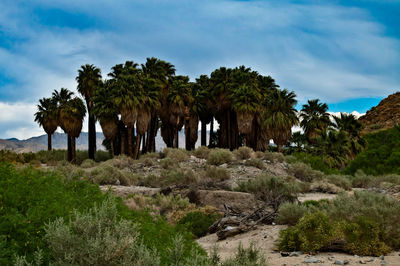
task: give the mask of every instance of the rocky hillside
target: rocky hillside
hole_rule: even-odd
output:
[[[364,127],[363,134],[374,132],[391,128],[400,123],[400,92],[396,92],[381,101],[377,106],[372,108],[363,116],[359,118],[359,122],[360,121]]]

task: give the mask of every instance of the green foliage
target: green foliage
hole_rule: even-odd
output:
[[[255,158],[254,159],[250,159],[245,161],[245,165],[248,166],[252,166],[262,170],[263,169],[265,168],[264,163],[262,160]]]
[[[306,182],[310,182],[314,180],[320,180],[324,174],[321,172],[313,169],[308,165],[304,163],[298,162],[299,163],[294,163],[289,165],[289,171],[292,175],[298,179]]]
[[[209,154],[211,151],[210,149],[205,146],[201,146],[197,148],[192,152],[194,156],[198,157],[196,158],[207,159]]]
[[[299,220],[299,221],[295,226],[280,232],[280,241],[279,246],[280,250],[291,251],[302,250],[308,252],[313,252],[317,251],[326,246],[332,241],[335,236],[334,228],[331,222],[329,217],[326,213],[322,212],[316,212],[307,214]]]
[[[351,182],[352,177],[351,176],[339,175],[326,175],[325,178],[328,182],[342,188],[346,190],[351,190],[352,186],[352,180]]]
[[[190,169],[174,169],[172,170],[163,170],[160,175],[160,179],[159,181],[161,186],[163,187],[171,185],[192,185],[198,183],[199,180],[197,175]]]
[[[400,175],[394,174],[381,175],[377,176],[369,175],[365,174],[362,170],[358,170],[352,179],[352,183],[353,187],[362,188],[380,188],[383,184],[396,185],[400,185]]]
[[[222,164],[231,162],[232,160],[232,154],[229,150],[225,149],[220,149],[218,148],[211,151],[207,159],[207,164],[214,165],[218,166]]]
[[[265,266],[267,265],[266,261],[264,257],[260,251],[255,245],[254,243],[251,243],[249,247],[247,249],[243,247],[241,243],[240,243],[238,247],[237,251],[234,257],[227,260],[222,263],[221,266]]]
[[[204,175],[205,178],[218,181],[223,181],[229,179],[230,179],[231,176],[229,171],[225,168],[223,168],[215,166],[206,166],[206,169]]]
[[[302,205],[297,204],[299,203],[284,202],[279,208],[277,220],[276,219],[277,223],[282,224],[294,225],[304,216],[307,211],[307,207]]]
[[[111,184],[116,184],[118,183],[122,185],[134,185],[138,183],[138,177],[134,174],[130,172],[125,170],[121,170],[111,165],[106,164],[102,164],[90,171],[86,176],[96,183],[100,185]]]
[[[157,255],[153,253],[139,241],[136,226],[130,221],[123,219],[118,219],[118,213],[116,202],[111,198],[105,200],[99,207],[97,206],[84,213],[75,211],[69,223],[66,223],[63,218],[59,218],[47,224],[45,228],[45,238],[50,250],[53,265],[126,265],[130,264],[135,265],[159,265],[159,259]]]
[[[188,230],[198,237],[201,237],[206,235],[208,231],[208,228],[217,220],[218,216],[214,214],[212,214],[206,215],[201,212],[195,211],[197,212],[191,212],[186,214],[182,219],[178,221],[178,224],[182,225]]]
[[[264,155],[264,159],[267,160],[272,163],[280,162],[280,163],[284,162],[284,157],[282,153],[274,152],[265,152]]]
[[[349,165],[346,170],[346,173],[353,174],[359,169],[363,170],[366,174],[373,175],[379,175],[393,173],[400,174],[400,166],[398,162],[400,161],[400,127],[397,126],[391,129],[368,134],[365,137],[368,144],[367,149],[358,154],[354,160]]]
[[[324,172],[326,174],[340,174],[339,170],[331,168],[326,164],[324,159],[324,155],[313,155],[312,153],[302,152],[296,152],[292,154],[292,155],[296,157],[298,161],[302,162],[311,166],[313,169]]]
[[[253,150],[250,148],[245,146],[241,146],[243,147],[240,147],[236,150],[233,151],[233,153],[236,159],[242,160],[249,159]]]
[[[96,166],[96,164],[93,160],[89,159],[84,160],[81,164],[80,167],[85,168],[91,168],[95,166]]]
[[[159,163],[160,166],[165,169],[173,169],[178,167],[178,162],[176,160],[169,158],[163,158],[165,159],[161,159]]]
[[[166,158],[169,158],[177,162],[181,162],[185,161],[189,159],[189,156],[186,150],[182,149],[178,149],[166,148],[163,151],[164,155],[165,153]]]
[[[295,200],[295,188],[293,184],[287,183],[282,177],[270,176],[265,174],[256,177],[255,179],[250,180],[246,182],[239,183],[237,190],[239,191],[252,193],[256,195],[256,197],[272,205],[277,210],[281,204],[287,201],[291,202]]]

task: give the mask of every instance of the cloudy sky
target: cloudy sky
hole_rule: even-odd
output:
[[[113,65],[129,60],[141,63],[148,57],[154,56],[171,62],[176,66],[178,74],[188,75],[193,79],[202,74],[208,74],[220,66],[234,67],[243,64],[263,74],[271,75],[281,87],[296,91],[300,105],[308,99],[318,98],[328,103],[332,112],[364,112],[388,95],[400,89],[400,0],[373,0],[257,1],[181,0],[158,1],[154,0],[127,1],[111,0],[38,0],[32,1],[0,0],[0,138],[25,138],[42,134],[42,130],[33,122],[33,115],[39,98],[50,96],[53,90],[63,87],[75,90],[77,69],[83,64],[90,63],[99,66],[105,76]]]

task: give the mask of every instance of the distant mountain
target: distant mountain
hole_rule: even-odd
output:
[[[24,140],[19,140],[15,138],[5,139],[0,139],[0,150],[11,150],[18,153],[29,152],[37,152],[41,150],[47,150],[47,135],[45,134],[40,136],[31,138]],[[67,135],[64,133],[59,133],[55,132],[52,137],[52,143],[53,149],[67,149]],[[88,150],[88,132],[82,132],[79,137],[76,141],[76,150]],[[96,132],[97,138],[96,142],[98,150],[105,150],[105,148],[102,144],[104,137],[102,133]],[[166,146],[160,135],[157,135],[156,140],[156,147],[157,151],[161,151]],[[183,130],[179,134],[179,147],[184,149],[185,145],[185,136]],[[200,145],[200,131],[199,135],[196,147]],[[207,140],[208,138],[208,131],[207,133]]]
[[[364,126],[363,134],[368,134],[366,133],[374,132],[387,129],[392,128],[400,123],[400,91],[391,95],[384,99],[375,107],[373,107],[362,116],[359,119],[360,123]]]

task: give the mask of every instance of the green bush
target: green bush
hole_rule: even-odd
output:
[[[322,212],[317,212],[315,213],[309,213],[302,217],[296,225],[280,232],[280,236],[279,249],[286,251],[296,251],[301,250],[307,252],[315,252],[329,245],[335,236],[334,227],[330,221],[330,217],[326,213]]]
[[[295,177],[300,180],[307,182],[312,182],[313,180],[317,180],[322,178],[323,177],[323,173],[319,171],[313,169],[308,165],[304,163],[299,162],[297,163],[290,164],[289,168],[289,172]]]
[[[183,225],[188,231],[192,232],[195,236],[200,237],[204,236],[208,233],[208,228],[216,221],[218,217],[214,214],[206,215],[200,212],[195,211],[197,212],[191,212],[187,214],[180,220],[178,222],[179,225]]]
[[[96,166],[96,164],[93,160],[89,159],[84,160],[81,164],[80,167],[85,168],[91,168],[95,166]]]
[[[139,241],[136,226],[130,221],[123,219],[118,219],[118,211],[115,201],[112,199],[107,199],[98,207],[96,206],[88,211],[82,213],[75,211],[68,224],[62,217],[47,224],[45,228],[45,239],[49,247],[52,260],[52,264],[57,265],[160,265],[158,256],[152,252]]]
[[[265,168],[264,163],[262,160],[255,158],[254,159],[250,159],[245,161],[245,165],[248,166],[252,166],[262,170],[263,169]]]
[[[244,146],[243,146],[233,151],[233,153],[236,159],[241,160],[249,159],[250,158],[253,151],[251,148]]]
[[[190,169],[179,169],[177,170],[163,170],[160,175],[161,186],[163,187],[173,185],[190,185],[197,184],[199,180],[198,176]]]
[[[197,148],[192,152],[194,156],[198,157],[196,158],[207,159],[209,154],[211,150],[208,147],[204,146],[200,146]]]
[[[279,208],[278,215],[277,220],[276,218],[277,223],[282,224],[294,225],[304,216],[307,211],[307,207],[305,206],[300,205],[296,203],[287,202],[282,204]]]
[[[232,154],[229,150],[225,149],[221,149],[217,148],[218,149],[213,149],[210,153],[207,160],[207,164],[214,165],[218,166],[222,164],[231,162],[232,160]]]
[[[119,169],[110,165],[102,164],[92,170],[88,173],[88,177],[96,183],[100,185],[111,184],[115,184],[119,183],[119,184],[128,186],[137,184],[139,180],[138,179],[137,175],[127,171]]]
[[[163,153],[165,154],[166,158],[169,158],[177,162],[181,162],[185,161],[189,159],[189,156],[186,150],[182,149],[164,148]]]
[[[272,163],[277,163],[277,162],[281,163],[284,162],[284,155],[282,153],[274,152],[265,152],[264,155],[264,159]]]
[[[235,189],[239,191],[253,193],[257,198],[270,204],[277,210],[281,204],[287,201],[292,202],[296,199],[295,192],[294,194],[295,189],[294,185],[287,183],[282,177],[270,176],[265,174],[256,177],[255,179],[240,183],[237,189]]]
[[[394,174],[381,175],[377,176],[369,175],[365,174],[362,170],[358,170],[352,179],[352,185],[353,187],[362,188],[379,188],[385,183],[395,185],[400,185],[400,175]]]
[[[85,212],[96,204],[99,206],[107,196],[103,194],[97,186],[77,179],[66,180],[55,172],[46,172],[29,168],[17,170],[11,165],[0,163],[0,211],[0,265],[11,265],[14,256],[26,256],[26,261],[31,261],[38,249],[42,250],[44,264],[48,265],[50,260],[50,250],[44,239],[45,233],[45,225],[61,217],[67,222],[72,218],[73,210],[80,212]],[[171,226],[166,220],[161,218],[155,219],[147,212],[130,210],[125,206],[120,198],[115,198],[118,214],[118,219],[124,219],[135,222],[138,226],[139,234],[138,239],[148,248],[159,253],[161,265],[170,265],[171,261],[170,254],[174,238],[178,235],[182,235],[183,257],[187,260],[203,258],[206,253],[193,241],[192,236],[179,228]]]
[[[351,182],[352,177],[351,176],[337,175],[328,175],[324,177],[326,178],[326,180],[330,183],[342,188],[346,190],[351,190],[352,186],[352,180]]]
[[[148,167],[154,166],[155,164],[154,160],[152,158],[148,157],[141,157],[139,161],[145,166]]]
[[[178,167],[178,162],[170,158],[163,158],[165,159],[161,159],[159,163],[160,166],[165,169],[173,169]]]
[[[368,175],[381,175],[393,173],[400,174],[400,166],[398,162],[400,161],[400,126],[393,127],[394,128],[365,135],[364,137],[368,144],[367,149],[358,154],[354,160],[350,162],[349,166],[344,170],[349,174],[353,174],[360,169]]]
[[[267,266],[266,260],[260,251],[255,245],[254,243],[251,243],[248,249],[243,248],[242,244],[240,243],[238,247],[237,251],[234,257],[229,259],[228,259],[221,264],[221,266]]]
[[[225,168],[223,168],[215,166],[206,166],[205,172],[204,175],[205,178],[208,179],[219,181],[223,181],[231,178],[230,172]]]

